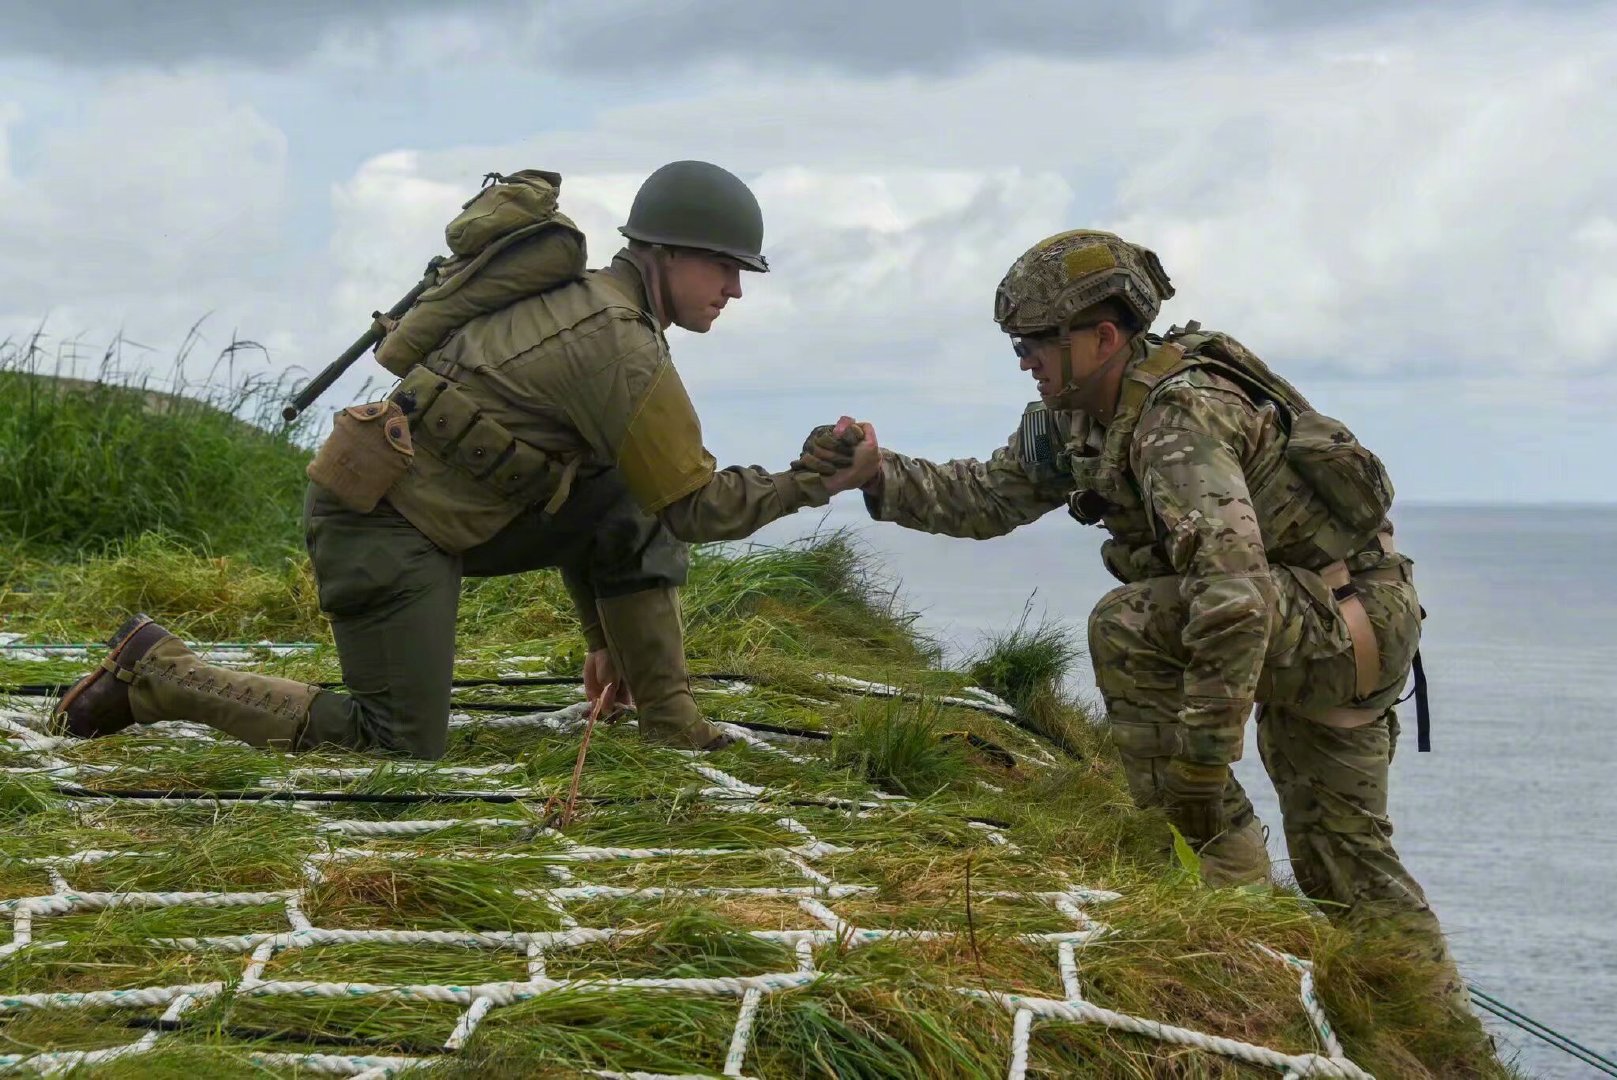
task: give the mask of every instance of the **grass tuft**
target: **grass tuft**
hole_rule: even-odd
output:
[[[1027,625],[1031,600],[1015,629],[989,639],[966,664],[971,680],[1003,698],[1016,709],[1025,725],[1071,755],[1081,757],[1094,752],[1096,741],[1091,725],[1065,692],[1064,683],[1083,650],[1074,631],[1064,626],[1045,623],[1033,628]]]
[[[921,798],[967,781],[975,771],[964,743],[942,738],[948,729],[938,709],[924,702],[919,705],[899,699],[862,700],[853,710],[849,720],[837,728],[831,744],[831,760],[891,793]]]
[[[30,815],[50,810],[56,805],[50,784],[40,777],[17,774],[0,774],[0,821],[12,822]]]

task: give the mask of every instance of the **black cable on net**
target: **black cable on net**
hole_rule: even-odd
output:
[[[1482,1009],[1607,1075],[1617,1077],[1617,1062],[1577,1042],[1569,1037],[1513,1008],[1487,993],[1471,988],[1470,993],[1473,1000]]]

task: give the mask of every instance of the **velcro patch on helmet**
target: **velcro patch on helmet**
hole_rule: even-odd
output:
[[[1098,244],[1071,249],[1063,254],[1063,267],[1068,281],[1100,271],[1112,268],[1117,265],[1116,259],[1108,247]]]

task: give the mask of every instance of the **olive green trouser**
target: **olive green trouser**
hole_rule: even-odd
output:
[[[1277,791],[1292,870],[1303,893],[1321,903],[1327,916],[1348,924],[1383,923],[1408,932],[1432,960],[1453,971],[1436,915],[1391,843],[1393,827],[1387,813],[1388,775],[1398,728],[1391,706],[1372,722],[1355,728],[1330,727],[1302,715],[1326,706],[1347,704],[1352,697],[1356,671],[1344,623],[1318,576],[1277,566],[1271,572],[1280,602],[1271,623],[1271,649],[1261,677],[1258,737],[1262,761]],[[1177,753],[1187,653],[1181,636],[1188,616],[1180,578],[1163,576],[1113,590],[1096,607],[1089,622],[1089,647],[1113,737],[1135,802],[1146,807],[1160,802],[1166,763]],[[1369,700],[1378,704],[1394,699],[1405,682],[1419,638],[1419,607],[1412,585],[1399,581],[1361,581],[1358,587],[1381,650],[1382,686]],[[1204,877],[1213,885],[1268,879],[1268,861],[1251,801],[1232,774],[1223,793],[1229,829],[1200,849]]]
[[[305,538],[317,581],[320,607],[330,620],[347,693],[317,695],[299,749],[329,744],[360,750],[392,751],[423,759],[441,758],[446,744],[461,578],[497,576],[557,566],[603,599],[651,589],[683,586],[688,568],[688,548],[634,502],[616,469],[579,481],[558,512],[547,520],[535,507],[487,542],[456,556],[437,548],[384,500],[371,514],[358,514],[343,508],[327,491],[311,483],[304,502]]]

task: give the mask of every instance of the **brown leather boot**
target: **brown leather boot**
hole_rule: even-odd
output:
[[[713,751],[739,741],[702,717],[689,687],[677,590],[662,587],[596,601],[603,630],[614,665],[633,695],[641,736],[647,742],[679,748]]]
[[[74,684],[62,698],[52,717],[52,731],[79,738],[90,738],[114,734],[137,722],[129,701],[129,691],[134,678],[135,665],[157,642],[170,635],[165,629],[143,614],[137,614],[125,622],[107,642],[110,651],[97,668]]]

